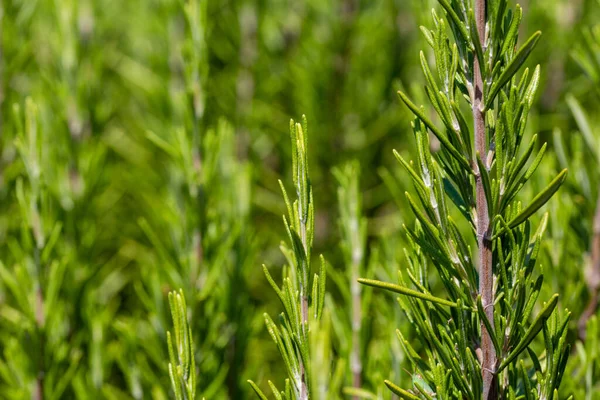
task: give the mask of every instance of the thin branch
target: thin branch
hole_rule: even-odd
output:
[[[301,303],[301,328],[306,335],[308,327],[308,288],[301,285],[300,289]],[[308,385],[307,383],[308,379],[302,357],[299,357],[301,380],[301,388],[299,400],[308,400],[309,395],[308,390]],[[307,227],[306,228],[307,221],[302,218],[303,213],[302,206],[302,201],[298,201],[300,221],[301,240],[303,245],[305,254],[308,256]],[[302,282],[308,282],[308,260],[306,260],[302,268],[302,273],[303,275]]]
[[[493,271],[492,244],[489,234],[490,221],[488,211],[488,206],[485,194],[483,181],[478,165],[474,163],[476,175],[476,196],[477,232],[479,255],[479,291],[485,313],[493,329],[494,315],[493,304],[494,300],[493,285]],[[472,106],[472,110],[474,122],[474,136],[475,148],[481,157],[485,159],[487,151],[484,108],[482,70],[477,57],[474,57],[473,72],[474,88]],[[481,325],[481,332],[483,395],[483,400],[498,399],[497,380],[494,372],[497,364],[497,357],[490,334],[482,320]],[[485,48],[485,40],[486,0],[475,0],[475,16],[478,35],[480,39],[482,48]],[[486,162],[485,167],[489,168]]]
[[[35,400],[44,400],[44,389],[45,367],[44,357],[45,355],[45,339],[44,330],[46,315],[45,317],[44,304],[44,295],[42,287],[41,276],[40,251],[37,246],[34,251],[34,256],[37,275],[37,280],[35,292],[35,317],[38,336],[39,334],[39,344],[38,367],[35,392],[33,398]]]
[[[593,223],[593,234],[590,246],[591,256],[591,263],[586,274],[586,280],[591,297],[583,313],[578,322],[579,335],[582,340],[586,338],[586,328],[587,322],[596,311],[599,303],[600,275],[600,188],[599,191]]]
[[[357,279],[359,278],[359,269],[363,259],[363,251],[360,245],[360,240],[357,240],[354,244],[355,247],[352,250],[352,271],[351,275],[352,313],[352,340],[351,363],[351,367],[353,378],[353,387],[357,388],[361,387],[362,364],[360,354],[361,343],[360,342],[360,330],[362,323],[361,296],[361,288]],[[358,222],[354,225],[358,227]],[[354,399],[359,399],[355,395]]]

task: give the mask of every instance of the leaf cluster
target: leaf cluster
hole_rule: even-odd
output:
[[[311,254],[314,236],[314,208],[312,188],[308,168],[308,125],[304,116],[301,124],[290,120],[290,133],[292,149],[292,160],[293,182],[297,198],[292,204],[282,182],[280,184],[288,214],[282,218],[288,235],[290,248],[281,244],[281,249],[288,263],[283,273],[283,284],[281,288],[275,282],[266,266],[263,266],[264,273],[284,308],[284,312],[280,316],[278,326],[267,313],[264,314],[266,326],[284,361],[288,377],[285,384],[285,388],[282,392],[269,380],[269,385],[276,399],[311,399],[313,368],[309,341],[312,323],[320,320],[323,312],[325,296],[326,268],[325,261],[321,256],[319,274],[315,273],[310,287],[309,277],[311,270]],[[248,381],[261,400],[268,398],[254,382]],[[315,389],[322,392],[322,387]]]
[[[556,396],[568,356],[566,338],[568,317],[560,319],[555,311],[557,297],[553,295],[530,322],[543,278],[535,274],[535,266],[545,222],[532,234],[529,218],[547,202],[565,180],[566,169],[559,173],[547,186],[524,206],[517,199],[517,195],[539,166],[546,149],[545,144],[535,153],[536,135],[523,147],[527,118],[539,82],[540,70],[537,66],[530,78],[528,68],[518,77],[517,73],[537,43],[539,31],[517,48],[518,29],[522,16],[521,7],[509,11],[507,1],[491,2],[486,15],[486,38],[478,38],[473,10],[462,0],[439,2],[444,11],[442,17],[433,11],[434,29],[421,28],[434,55],[437,77],[432,74],[425,54],[421,52],[421,64],[427,83],[425,90],[444,128],[439,127],[401,91],[400,98],[416,116],[412,125],[417,145],[418,157],[416,163],[408,162],[396,152],[396,157],[413,180],[417,200],[407,193],[407,200],[417,219],[414,228],[406,228],[411,245],[406,251],[407,266],[399,272],[399,285],[369,280],[360,282],[402,294],[399,301],[409,319],[416,326],[426,350],[426,362],[399,331],[399,337],[417,375],[424,379],[425,383],[414,380],[413,388],[407,391],[389,383],[390,390],[404,398],[479,398],[483,387],[480,340],[484,328],[488,331],[499,361],[492,372],[497,378],[501,395],[507,398],[546,398]],[[482,234],[493,246],[494,293],[492,321],[488,320],[479,291],[480,271],[471,252],[472,240],[476,238],[478,208],[484,205],[475,203],[475,179],[478,175],[483,183],[490,229]],[[476,153],[472,132],[462,111],[464,104],[485,116],[485,139],[487,154]],[[483,88],[483,100],[480,110],[475,107],[475,59],[479,61]],[[544,334],[546,365],[542,364],[532,347],[532,342],[542,330]],[[470,235],[465,236],[459,221],[452,217],[451,203],[471,226]],[[435,296],[429,266],[432,266],[447,298]],[[429,132],[440,142],[442,148],[436,153],[431,150]],[[448,29],[452,32],[453,43],[447,35]]]

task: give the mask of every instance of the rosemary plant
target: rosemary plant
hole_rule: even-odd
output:
[[[253,244],[252,226],[248,222],[250,207],[250,167],[238,159],[235,128],[225,120],[219,120],[214,127],[208,125],[205,119],[208,55],[205,37],[207,28],[207,0],[189,0],[170,4],[170,22],[169,53],[163,57],[172,60],[170,75],[171,87],[164,87],[170,112],[164,122],[148,128],[144,140],[144,146],[151,146],[159,176],[153,183],[155,192],[138,193],[140,203],[144,204],[139,224],[146,236],[145,245],[151,253],[147,263],[152,267],[145,269],[135,289],[142,299],[148,316],[146,321],[126,321],[125,326],[134,323],[148,334],[132,346],[130,356],[140,358],[139,348],[160,348],[167,321],[165,298],[162,286],[181,289],[186,296],[195,346],[193,355],[197,360],[197,392],[205,398],[239,398],[247,387],[241,376],[247,353],[250,317],[246,279]],[[160,364],[138,378],[145,393],[157,392],[155,371],[162,375]],[[155,365],[162,355],[144,351],[143,356],[148,365]],[[134,169],[146,169],[146,164],[133,162]]]
[[[293,181],[297,198],[292,204],[281,180],[280,184],[288,214],[283,219],[291,248],[283,245],[281,249],[288,263],[283,272],[283,287],[279,287],[271,276],[266,266],[263,266],[264,273],[285,309],[281,315],[279,327],[265,312],[265,323],[283,359],[288,377],[283,391],[279,390],[270,380],[269,385],[275,398],[306,400],[312,397],[313,389],[320,393],[328,393],[321,385],[312,386],[313,368],[311,361],[311,326],[320,320],[324,308],[326,273],[325,260],[321,255],[319,274],[315,273],[311,284],[310,280],[311,268],[311,258],[314,234],[314,208],[312,187],[309,175],[307,150],[308,146],[308,129],[306,119],[303,115],[303,124],[290,121],[290,132],[292,147],[292,159]],[[267,398],[263,391],[252,381],[248,381],[261,400]],[[325,324],[325,332],[330,331]]]
[[[102,78],[108,47],[91,40],[90,3],[73,1],[29,3],[11,0],[0,5],[1,33],[0,57],[1,149],[3,244],[1,257],[8,274],[0,282],[1,310],[12,310],[12,318],[0,318],[2,364],[5,372],[0,379],[0,393],[7,398],[75,398],[104,397],[114,386],[108,382],[115,365],[115,353],[109,350],[116,310],[115,302],[126,280],[119,270],[120,256],[112,258],[123,228],[112,222],[119,207],[114,207],[116,177],[112,175],[113,165],[106,165],[107,147],[94,133],[104,130],[118,102],[116,97],[100,114],[94,106],[99,94],[111,91],[114,82]],[[6,290],[9,276],[18,277],[19,298],[27,300],[38,312],[39,325],[35,333],[25,321],[17,328],[10,328],[24,303],[17,307],[12,293]],[[22,340],[23,344],[38,343],[18,353],[16,343]],[[32,58],[33,49],[44,48],[44,57]],[[14,114],[10,111],[24,103],[24,111]],[[36,378],[35,392],[28,378],[32,373]],[[36,244],[27,237],[33,234],[35,224]],[[47,25],[54,27],[51,35],[43,27]]]
[[[588,250],[591,259],[584,272],[585,280],[589,294],[588,303],[579,320],[579,335],[584,339],[587,321],[597,312],[600,302],[600,188],[597,171],[600,164],[600,144],[598,140],[598,133],[595,121],[591,120],[577,99],[573,95],[568,95],[566,101],[574,118],[582,137],[584,146],[583,152],[592,157],[583,157],[587,162],[580,166],[581,175],[580,180],[588,178],[579,185],[591,188],[596,187],[596,200],[592,219],[588,216],[587,220],[593,222],[586,228],[591,232]],[[589,89],[596,101],[600,100],[600,24],[596,24],[590,28],[583,30],[582,35],[582,43],[574,49],[573,56],[585,73],[590,84]],[[594,204],[593,192],[584,194],[590,205]]]
[[[586,215],[586,220],[592,222],[588,228],[589,234],[589,245],[587,249],[590,256],[583,273],[584,280],[587,286],[589,300],[578,321],[579,337],[585,338],[587,321],[595,314],[598,308],[600,292],[600,188],[597,188],[595,207],[592,215]],[[588,118],[578,101],[572,96],[568,96],[566,100],[579,128],[583,140],[579,140],[580,153],[586,152],[590,157],[575,156],[570,158],[570,162],[574,164],[579,161],[578,169],[581,175],[579,185],[585,185],[590,188],[597,186],[598,178],[596,171],[600,162],[600,150],[594,133]],[[594,204],[592,193],[582,193],[590,204]],[[560,144],[561,138],[557,138]],[[584,192],[578,187],[578,191]],[[585,178],[586,182],[582,182]]]
[[[561,206],[555,206],[553,211],[552,242],[547,251],[549,260],[555,272],[553,286],[570,294],[570,307],[578,318],[576,331],[580,339],[574,343],[575,351],[565,373],[564,388],[576,398],[590,400],[595,397],[599,387],[600,357],[598,342],[600,335],[598,328],[600,288],[600,195],[598,169],[600,158],[597,123],[593,110],[598,108],[600,81],[600,63],[600,24],[596,23],[592,26],[583,28],[580,41],[573,47],[572,56],[585,73],[580,90],[573,90],[577,95],[567,94],[566,102],[578,132],[570,132],[565,136],[558,127],[552,132],[557,162],[578,172],[570,176],[568,184],[569,193],[561,193]],[[575,265],[579,268],[565,268],[566,265]],[[570,85],[574,86],[579,83],[573,80]],[[585,100],[586,108],[581,105]]]
[[[520,24],[523,12],[507,0],[296,1],[266,0],[4,0],[0,2],[0,399],[157,399],[203,397],[207,399],[246,399],[256,395],[245,380],[252,376],[260,393],[275,398],[361,398],[375,400],[405,398],[482,398],[550,398],[595,400],[600,392],[600,239],[597,228],[600,145],[600,0],[526,1],[527,24]],[[256,256],[269,266],[279,261],[277,223],[283,203],[275,176],[291,164],[297,197],[289,193],[286,221],[291,238],[284,250],[287,267],[270,269],[266,279],[256,278]],[[293,124],[295,163],[281,160],[290,151],[278,128],[303,110],[320,129],[310,140],[310,179],[320,182],[314,211],[306,166],[306,129]],[[402,292],[399,308],[386,291],[355,284],[357,275]],[[322,250],[327,249],[328,292],[324,295],[324,270],[313,280]],[[398,112],[393,87],[400,87],[409,109]],[[544,39],[519,37],[543,26]],[[420,24],[428,46],[418,58]],[[407,199],[402,194],[413,180],[415,185]],[[430,27],[430,8],[440,3]],[[394,145],[402,158],[392,164]],[[543,206],[564,178],[562,188]]]
[[[167,340],[169,355],[169,360],[168,369],[172,387],[176,400],[191,400],[195,399],[196,387],[196,369],[194,343],[191,328],[188,322],[187,308],[183,291],[169,293],[169,304],[173,321],[174,335],[167,331]]]
[[[441,16],[433,10],[434,29],[421,28],[434,54],[437,77],[432,73],[425,53],[421,51],[421,64],[427,83],[425,90],[440,120],[432,120],[401,91],[400,98],[415,115],[413,128],[418,150],[418,162],[410,163],[396,153],[398,160],[413,179],[417,200],[407,193],[407,199],[417,219],[414,227],[407,229],[411,245],[407,252],[407,266],[399,275],[399,284],[361,279],[361,283],[401,293],[400,304],[419,332],[427,357],[424,361],[411,343],[398,333],[413,367],[413,387],[405,390],[388,381],[385,385],[402,398],[447,398],[490,399],[523,397],[529,399],[556,398],[568,355],[566,338],[569,315],[561,318],[555,310],[559,295],[547,299],[538,312],[534,313],[543,276],[536,274],[534,268],[548,216],[543,217],[537,229],[532,228],[531,218],[556,192],[566,177],[566,170],[561,171],[536,197],[521,203],[516,196],[539,165],[547,148],[543,145],[529,164],[538,140],[534,135],[524,147],[526,121],[539,83],[540,67],[536,67],[531,76],[528,68],[518,77],[519,71],[538,41],[540,33],[536,32],[518,48],[517,41],[523,11],[518,5],[511,11],[506,1],[475,0],[472,5],[463,0],[438,0],[443,9]],[[434,268],[446,295],[436,296],[429,269]],[[471,234],[465,234],[460,221],[452,217],[451,202],[470,226]],[[544,337],[545,353],[542,358],[533,342],[541,331]],[[429,131],[441,145],[439,152],[431,151]],[[471,127],[463,113],[467,105],[472,115]],[[476,254],[471,254],[470,237],[476,239]]]
[[[363,342],[361,335],[364,301],[361,287],[357,280],[365,271],[367,220],[362,215],[362,200],[359,189],[360,177],[360,168],[357,162],[351,162],[333,171],[340,185],[338,189],[338,206],[340,213],[340,219],[339,223],[342,233],[342,246],[348,279],[343,279],[344,285],[338,284],[344,294],[344,304],[350,304],[348,323],[344,330],[350,333],[350,338],[344,341],[348,344],[345,353],[349,360],[350,371],[352,376],[352,387],[361,389],[363,369],[362,363],[363,357]],[[348,292],[348,281],[350,287]]]
[[[73,282],[67,275],[67,269],[73,267],[73,249],[63,243],[63,225],[57,213],[56,187],[50,177],[59,178],[61,171],[60,158],[53,152],[45,150],[49,136],[42,128],[38,107],[28,98],[23,112],[15,105],[16,147],[23,167],[17,178],[15,190],[20,222],[20,240],[11,239],[13,257],[4,259],[8,266],[0,261],[0,277],[6,291],[2,306],[2,318],[3,332],[12,334],[3,338],[3,349],[0,368],[2,394],[10,398],[29,398],[37,400],[48,398],[61,398],[70,386],[79,366],[83,353],[74,336],[70,336],[67,328],[73,319],[74,305],[66,300],[66,287]]]

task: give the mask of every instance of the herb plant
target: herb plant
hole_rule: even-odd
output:
[[[169,303],[173,321],[174,333],[167,332],[167,340],[169,355],[169,360],[168,369],[172,387],[176,400],[191,400],[195,399],[196,387],[196,374],[195,351],[192,332],[188,320],[188,312],[183,291],[178,292],[169,292]]]
[[[338,194],[338,206],[340,214],[341,244],[344,255],[344,264],[346,268],[346,277],[339,286],[341,291],[345,294],[344,299],[345,303],[350,304],[349,313],[344,320],[348,321],[344,331],[350,333],[350,337],[344,339],[347,344],[345,354],[348,360],[353,388],[362,388],[363,367],[362,362],[364,352],[363,313],[365,302],[370,299],[363,296],[363,291],[358,281],[359,276],[365,271],[367,228],[367,221],[362,214],[362,200],[360,190],[360,167],[357,162],[351,162],[333,171],[339,183]]]
[[[2,306],[2,319],[6,329],[15,333],[6,339],[0,367],[4,382],[2,392],[10,398],[30,398],[38,400],[46,398],[60,398],[71,383],[81,360],[82,351],[66,328],[73,311],[73,305],[66,302],[62,294],[70,281],[66,273],[68,268],[73,266],[73,250],[60,241],[63,231],[62,223],[57,217],[57,204],[51,177],[62,173],[58,155],[44,150],[49,136],[41,126],[38,107],[28,98],[23,111],[16,105],[14,120],[17,126],[16,145],[23,168],[16,181],[15,193],[18,201],[20,240],[12,243],[14,255],[8,266],[0,262],[0,275],[7,290],[7,298]]]
[[[560,271],[560,278],[555,277],[553,286],[569,295],[569,306],[578,317],[573,336],[580,337],[575,343],[572,358],[567,365],[565,389],[576,398],[593,399],[598,390],[598,378],[600,359],[598,348],[598,331],[600,275],[600,202],[598,184],[598,168],[599,158],[597,125],[594,110],[598,110],[600,65],[597,61],[600,56],[600,25],[596,22],[590,27],[584,26],[580,31],[581,38],[572,51],[572,57],[584,72],[584,76],[575,78],[569,83],[572,87],[565,100],[577,130],[564,134],[560,128],[554,129],[553,136],[557,163],[567,166],[577,173],[570,176],[568,183],[569,193],[561,193],[561,203],[552,213],[557,227],[553,233],[553,240],[548,250],[550,263],[555,271]],[[563,268],[571,263],[578,268]]]
[[[411,343],[399,332],[400,339],[413,367],[413,387],[405,390],[390,382],[385,382],[393,392],[404,398],[529,398],[556,398],[568,356],[566,337],[569,316],[560,317],[555,309],[558,301],[557,294],[546,300],[539,312],[533,313],[544,276],[536,274],[534,269],[547,218],[543,217],[537,229],[532,228],[531,216],[549,200],[566,178],[566,170],[561,171],[533,200],[517,201],[517,194],[539,166],[546,149],[544,144],[529,163],[536,149],[537,136],[527,140],[524,136],[527,119],[539,83],[540,67],[517,74],[541,36],[537,31],[518,48],[517,39],[523,10],[517,5],[512,11],[506,1],[475,0],[472,9],[464,0],[440,1],[442,16],[433,11],[434,29],[421,28],[434,54],[437,77],[432,73],[425,53],[421,51],[421,64],[427,83],[425,90],[443,127],[431,119],[401,91],[400,98],[414,114],[413,128],[418,150],[417,163],[410,163],[396,153],[400,163],[413,178],[417,199],[407,194],[408,201],[417,218],[415,225],[407,229],[411,245],[407,252],[407,265],[399,274],[399,284],[362,279],[361,283],[401,293],[399,302],[420,334],[427,355],[424,360]],[[459,220],[452,216],[451,203],[470,226],[470,233],[463,230]],[[429,266],[437,272],[436,276],[445,293],[444,297],[437,296]],[[546,354],[537,353],[533,342],[542,331]],[[442,147],[435,153],[431,151],[429,131]],[[464,115],[465,100],[472,112],[471,126]],[[476,254],[471,253],[470,240],[476,238]]]
[[[303,124],[290,121],[290,132],[292,147],[292,161],[293,181],[297,199],[291,203],[282,181],[280,184],[288,214],[283,218],[289,241],[290,248],[282,244],[281,249],[288,263],[283,272],[283,284],[281,289],[275,282],[265,265],[263,271],[285,309],[280,316],[279,326],[266,314],[264,315],[267,328],[283,359],[288,377],[282,392],[272,382],[268,383],[276,398],[308,400],[313,392],[312,381],[313,367],[309,340],[312,325],[321,319],[324,305],[326,275],[325,260],[321,256],[319,273],[314,275],[311,283],[311,258],[314,234],[314,208],[312,188],[308,170],[308,130],[306,118],[303,116]],[[253,381],[248,381],[261,400],[268,398]]]
[[[190,354],[198,358],[197,390],[202,397],[211,398],[222,396],[237,397],[246,386],[241,377],[249,336],[249,318],[245,275],[252,252],[252,229],[247,222],[250,197],[250,169],[238,159],[234,127],[223,118],[213,127],[207,127],[205,119],[207,76],[209,67],[205,37],[207,26],[207,1],[174,2],[171,8],[173,24],[180,23],[180,30],[173,33],[170,45],[173,66],[170,77],[174,85],[168,92],[168,106],[173,117],[168,123],[148,127],[143,139],[156,153],[159,191],[152,193],[140,193],[140,202],[145,205],[138,223],[146,237],[144,243],[151,248],[149,262],[153,267],[144,272],[136,288],[144,302],[149,319],[137,322],[148,334],[132,346],[131,353],[137,354],[139,347],[159,349],[168,319],[166,299],[162,294],[161,285],[182,290],[190,308],[190,323],[195,350]],[[153,366],[161,357],[160,353],[144,355],[146,362]],[[152,386],[156,378],[147,373],[142,386]],[[162,371],[157,364],[157,375]]]
[[[480,398],[549,398],[594,400],[600,392],[598,232],[593,228],[598,202],[600,35],[599,0],[524,1],[524,12],[509,0],[293,1],[269,0],[0,0],[0,399],[165,400],[170,398],[243,399],[256,397],[317,399]],[[308,141],[305,123],[293,124],[292,152],[281,127],[304,111],[316,128]],[[287,227],[290,237],[280,251],[275,245]],[[397,303],[381,285],[401,292]],[[279,185],[276,177],[292,175],[291,184]],[[327,260],[326,269],[314,255],[323,253]],[[266,278],[257,260],[269,266]]]

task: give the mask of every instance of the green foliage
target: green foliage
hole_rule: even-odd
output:
[[[598,335],[597,325],[600,282],[600,241],[598,236],[600,224],[600,210],[597,185],[598,151],[597,139],[598,135],[593,118],[576,97],[571,93],[566,96],[566,102],[578,132],[568,136],[563,134],[561,129],[555,129],[554,136],[557,162],[563,165],[568,165],[578,173],[569,180],[570,196],[563,196],[562,204],[570,205],[557,210],[556,218],[560,218],[550,254],[549,259],[554,268],[558,268],[557,263],[562,263],[565,257],[576,261],[577,268],[572,269],[567,281],[558,279],[554,285],[561,290],[571,290],[570,306],[578,316],[576,335],[580,338],[575,344],[574,359],[567,365],[567,373],[572,377],[564,383],[576,398],[592,399],[598,389],[595,383],[598,379],[598,359],[595,348]],[[592,28],[584,27],[582,31],[582,39],[572,52],[573,58],[586,74],[586,88],[577,95],[582,98],[588,98],[588,110],[598,109],[598,83],[595,77],[600,70],[595,60],[600,53],[598,45],[594,43],[594,31],[600,26],[596,24]],[[568,281],[581,283],[568,289]]]
[[[168,367],[171,383],[176,400],[191,400],[195,399],[196,387],[196,367],[194,357],[195,350],[192,333],[187,318],[187,308],[183,291],[178,292],[169,292],[169,303],[173,321],[174,335],[167,331],[167,341],[169,353],[169,362]]]
[[[6,292],[6,299],[2,307],[4,325],[7,335],[1,365],[3,381],[2,392],[13,398],[61,398],[73,380],[82,358],[82,351],[77,338],[69,334],[70,317],[74,312],[74,305],[66,301],[65,293],[74,284],[66,272],[75,265],[74,249],[60,244],[64,226],[57,216],[60,205],[56,195],[60,193],[58,185],[64,171],[57,154],[45,151],[49,136],[41,126],[36,105],[29,98],[25,105],[24,113],[16,106],[14,119],[17,125],[15,144],[23,170],[16,178],[15,193],[17,199],[20,224],[17,238],[11,239],[12,257],[0,264],[0,272]]]
[[[481,46],[472,1],[396,0],[217,1],[195,0],[8,0],[0,2],[0,399],[164,399],[190,395],[184,387],[195,379],[196,398],[245,399],[257,396],[246,380],[253,379],[260,393],[298,397],[284,357],[298,372],[302,361],[310,398],[390,399],[443,397],[465,381],[477,392],[481,333],[495,332],[489,341],[498,353],[499,384],[514,388],[505,397],[527,398],[527,390],[550,397],[560,378],[560,398],[595,399],[599,392],[598,269],[594,222],[598,207],[599,95],[598,0],[525,2],[522,9],[502,1],[488,1],[488,31]],[[490,205],[495,301],[493,318],[478,287],[477,182]],[[473,140],[470,82],[475,58],[483,65],[487,133],[483,153]],[[291,116],[305,113],[311,121],[310,142],[290,144],[282,131]],[[302,314],[300,287],[308,297],[309,317],[304,325],[287,314]],[[288,203],[281,201],[279,179],[294,177]],[[179,392],[171,385],[169,361],[176,381],[194,366]],[[310,163],[310,182],[298,175],[298,167]],[[265,278],[257,260],[271,266],[272,282]],[[327,278],[318,260],[308,252],[327,256]],[[283,253],[273,246],[290,230]],[[285,340],[273,346],[272,331]],[[265,314],[276,317],[264,330]],[[302,243],[302,224],[307,230],[307,246]],[[284,305],[271,284],[289,301]],[[188,346],[176,346],[187,334]],[[437,7],[433,26],[430,10]]]
[[[523,207],[515,198],[539,165],[546,147],[542,146],[534,160],[529,162],[537,141],[535,135],[523,153],[522,147],[527,119],[539,82],[540,68],[536,67],[531,77],[527,68],[518,78],[517,73],[535,46],[540,35],[536,33],[517,49],[516,42],[522,10],[510,11],[506,2],[492,2],[476,23],[477,13],[459,1],[439,1],[445,12],[442,18],[433,11],[434,29],[421,28],[433,52],[439,81],[430,71],[426,57],[421,52],[421,64],[427,81],[426,92],[444,128],[440,128],[401,91],[400,97],[416,116],[412,125],[417,145],[417,163],[409,163],[396,154],[406,171],[413,179],[419,202],[407,194],[408,202],[417,219],[414,228],[407,228],[411,244],[407,252],[407,265],[399,274],[399,285],[365,279],[359,282],[405,295],[399,301],[407,316],[416,327],[427,350],[424,358],[399,331],[399,336],[416,375],[425,380],[406,391],[389,382],[391,391],[404,398],[478,398],[490,396],[537,398],[554,397],[561,381],[568,356],[567,331],[569,316],[560,318],[556,312],[557,296],[553,296],[537,314],[533,313],[543,279],[534,270],[547,218],[533,232],[529,218],[548,201],[565,179],[567,170],[561,172],[549,185]],[[545,340],[545,364],[541,363],[532,342],[541,331]],[[474,129],[470,130],[461,111],[462,97],[473,111]],[[431,265],[448,299],[433,295]],[[453,216],[455,209],[472,229],[468,236]],[[431,152],[428,130],[441,142],[440,152]],[[477,238],[479,257],[473,256],[469,242]],[[485,24],[486,38],[478,37],[478,24]],[[453,32],[454,44],[448,39],[446,26]]]
[[[313,389],[313,367],[323,364],[313,364],[310,341],[312,323],[318,323],[322,316],[325,297],[326,267],[324,258],[321,256],[319,274],[315,273],[310,286],[309,280],[311,269],[311,257],[314,235],[314,208],[312,188],[308,170],[308,125],[304,116],[303,123],[290,122],[290,133],[292,146],[293,178],[297,198],[292,204],[282,182],[280,184],[288,214],[282,218],[288,235],[290,248],[282,244],[281,249],[288,262],[283,274],[283,287],[278,287],[265,265],[263,269],[268,280],[284,308],[284,312],[280,316],[280,326],[276,325],[268,314],[264,315],[267,328],[283,359],[288,376],[284,391],[280,391],[273,383],[269,383],[275,397],[279,398],[304,400],[312,397],[314,393],[327,393],[327,387],[323,387],[327,380],[320,379]],[[266,398],[262,391],[250,380],[249,382],[260,398]],[[329,328],[325,324],[322,335],[329,335]],[[329,360],[320,350],[321,362]],[[329,340],[323,339],[326,345]],[[313,347],[317,340],[313,339]]]
[[[342,349],[343,359],[348,360],[349,368],[352,379],[352,387],[359,388],[363,385],[362,379],[363,371],[362,360],[366,350],[364,343],[366,335],[362,334],[364,313],[368,308],[371,297],[369,293],[365,297],[357,280],[368,268],[365,261],[366,257],[367,219],[362,216],[362,197],[359,189],[360,185],[360,166],[355,162],[350,162],[339,168],[332,170],[340,185],[338,191],[338,206],[340,215],[341,243],[346,269],[345,279],[338,275],[334,280],[343,296],[343,302],[350,305],[346,314],[337,317],[344,321],[343,330],[347,335],[343,341],[346,345]]]

